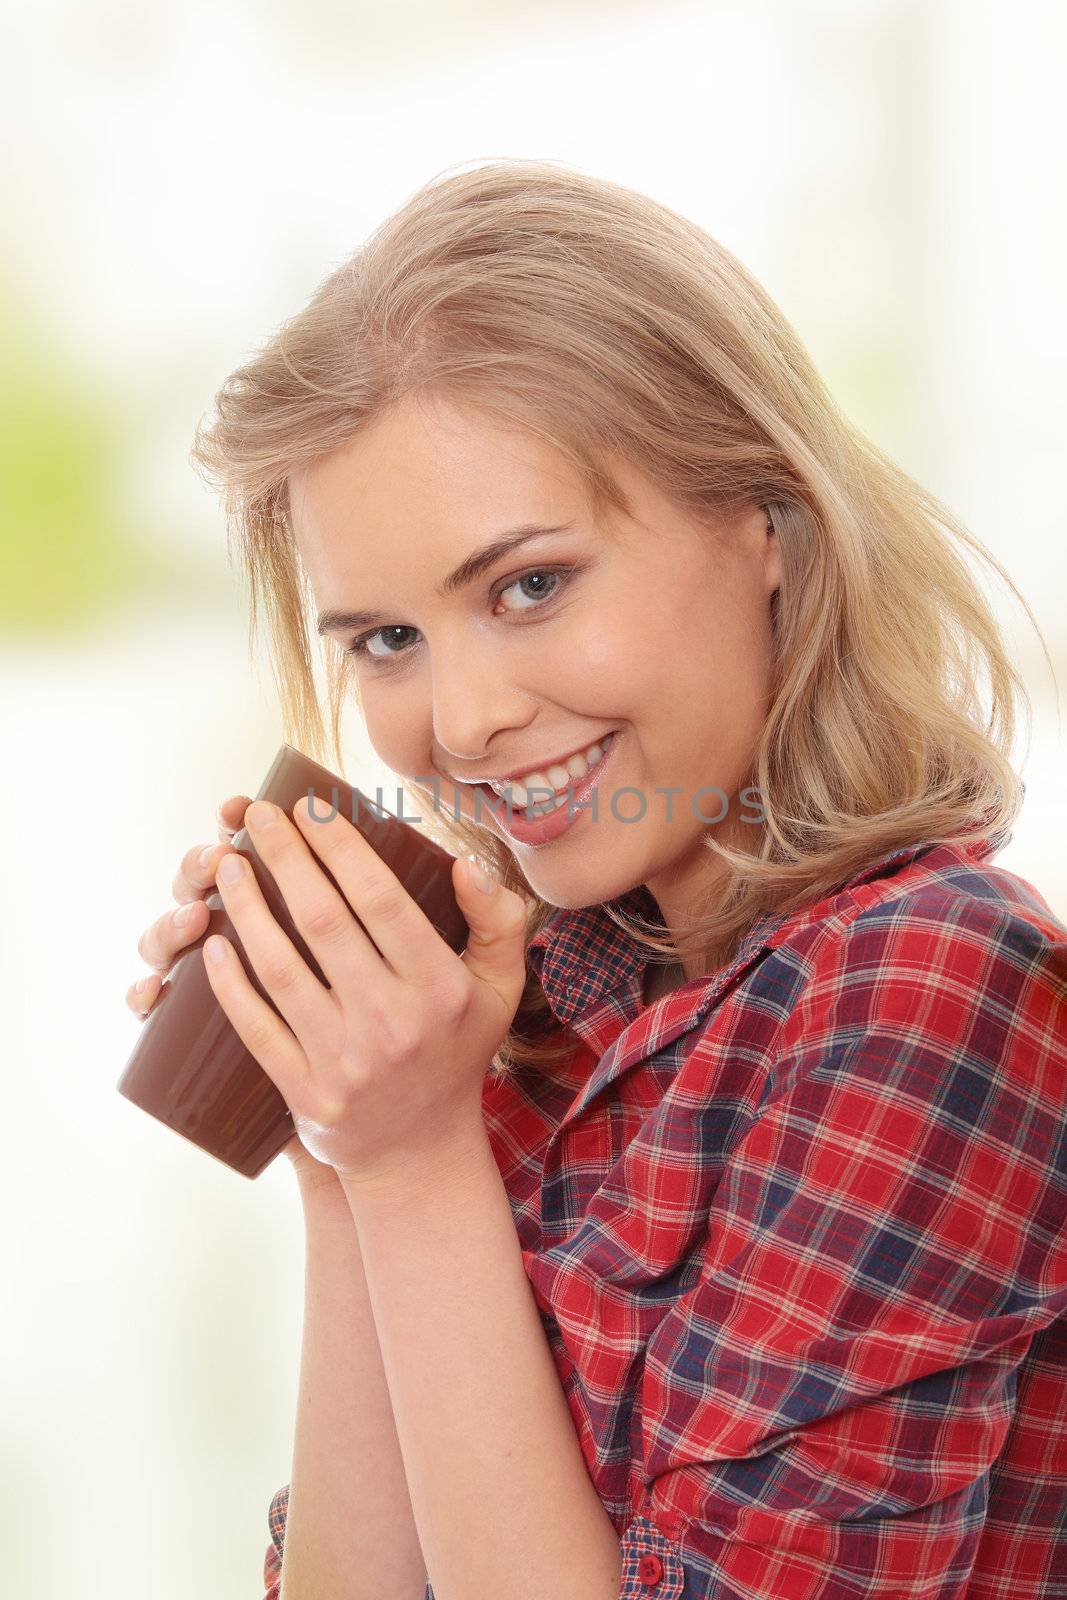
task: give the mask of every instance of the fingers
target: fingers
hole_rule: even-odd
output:
[[[211,912],[203,899],[192,899],[159,917],[141,936],[138,942],[137,951],[142,960],[162,976],[168,972],[180,950],[200,937],[207,927]]]
[[[218,864],[231,845],[232,837],[242,828],[244,814],[251,802],[250,796],[238,795],[224,800],[219,807],[216,816],[220,844],[214,846],[206,845],[199,849],[186,877],[190,883],[199,885],[199,894],[215,887]]]
[[[314,955],[333,990],[365,973],[367,960],[376,954],[370,939],[353,917],[351,906],[322,873],[306,843],[281,808],[268,802],[262,815],[255,806],[248,815],[249,832],[257,852],[277,884],[295,924]]]
[[[217,962],[210,958],[216,941],[209,940],[204,948],[205,971],[216,998],[243,1043],[272,1079],[284,1098],[290,1103],[309,1073],[308,1062],[300,1043],[286,1024],[253,988],[232,945],[220,939],[222,958]],[[326,1003],[333,1006],[329,998],[304,967],[307,977],[320,991]],[[271,994],[281,1009],[281,998]],[[246,876],[253,882],[251,872],[246,869]]]
[[[236,871],[236,878],[230,882],[220,874],[218,890],[250,966],[295,1035],[324,1037],[336,1020],[337,1008],[331,992],[316,978],[269,909],[250,866],[239,852],[231,851],[225,863]],[[259,1018],[265,1030],[270,1026],[263,1011],[275,1015],[253,988],[228,940],[224,943],[225,960],[208,974],[214,988],[217,980],[228,985],[227,993],[242,993],[242,1011],[254,1026]],[[266,1043],[272,1048],[278,1048],[269,1034]]]
[[[359,944],[346,946],[361,963],[374,945],[398,975],[429,984],[440,978],[445,965],[459,961],[442,941],[427,916],[396,875],[355,826],[337,810],[323,820],[321,806],[313,808],[304,797],[293,807],[293,819],[299,832],[336,881],[366,932],[359,931]],[[300,929],[324,970],[331,946],[332,901],[339,899],[320,873],[321,885],[312,878],[303,924],[298,916],[295,876],[292,900],[287,880],[284,893]],[[316,917],[327,936],[321,954],[314,937]],[[261,850],[260,833],[252,830],[257,850]],[[266,855],[268,867],[274,871],[273,861]]]
[[[127,1006],[143,1021],[158,1000],[164,988],[169,987],[158,974],[151,974],[137,980],[127,991],[125,998]]]
[[[203,897],[214,889],[218,863],[231,848],[230,839],[242,825],[244,812],[251,801],[247,795],[235,795],[223,800],[216,814],[219,843],[193,846],[183,856],[179,870],[172,881],[172,893],[179,907],[163,914],[142,934],[137,946],[138,954],[155,971],[130,986],[125,996],[127,1006],[140,1017],[145,1016],[159,998],[165,978],[180,951],[201,937],[208,925],[210,913]]]
[[[252,803],[251,798],[245,795],[237,795],[223,801],[218,809],[217,818],[220,839],[227,842],[243,825],[244,814],[248,806]]]
[[[172,882],[172,896],[180,903],[199,899],[214,887],[218,864],[229,847],[232,836],[242,827],[244,811],[251,802],[248,796],[238,795],[223,801],[216,815],[219,843],[192,846],[183,857],[178,872]]]

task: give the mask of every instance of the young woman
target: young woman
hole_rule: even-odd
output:
[[[145,1010],[182,945],[200,936],[215,883],[281,1018],[259,1000],[224,940],[208,973],[219,1002],[291,1105],[307,1237],[304,1344],[291,1480],[272,1501],[265,1582],[288,1600],[543,1600],[835,1600],[857,1596],[1035,1600],[1061,1594],[1067,1559],[1066,929],[1033,886],[993,864],[1024,798],[1011,758],[1020,680],[961,550],[985,548],[840,415],[780,312],[735,258],[694,225],[639,194],[547,164],[502,162],[432,182],[391,218],[222,389],[193,456],[222,495],[258,608],[267,609],[289,740],[325,759],[310,640],[323,640],[335,765],[342,765],[339,714],[349,693],[414,813],[449,843],[471,943],[456,957],[350,823],[227,801],[221,846],[187,854],[174,887],[188,920],[161,919],[141,940],[155,975],[131,1004]],[[226,842],[244,819],[330,981],[324,989],[299,959]],[[472,856],[489,868],[489,893],[474,887]]]

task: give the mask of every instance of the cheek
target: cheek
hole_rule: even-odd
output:
[[[623,595],[607,596],[594,612],[587,610],[581,614],[579,631],[560,640],[559,649],[553,648],[554,656],[566,658],[560,664],[570,676],[583,682],[592,690],[604,689],[611,698],[621,701],[640,694],[641,685],[650,671],[655,675],[663,658],[661,629],[649,612],[634,605],[632,591]]]
[[[627,701],[651,729],[659,726],[666,741],[681,739],[699,761],[712,751],[723,753],[747,746],[764,716],[770,667],[769,630],[746,596],[702,591],[695,579],[687,596],[677,592],[670,608],[657,608],[652,628],[647,626],[636,637],[619,677],[628,687]]]
[[[395,772],[419,777],[425,770],[428,752],[432,745],[432,723],[428,706],[419,692],[407,692],[398,683],[390,686],[365,681],[361,691],[363,718],[371,747],[382,762]]]

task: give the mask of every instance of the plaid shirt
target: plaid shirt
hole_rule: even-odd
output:
[[[527,949],[556,1021],[575,1035],[575,1056],[551,1077],[486,1078],[485,1121],[509,1197],[526,1267],[591,1478],[623,1542],[622,1600],[1051,1600],[1067,1592],[1067,931],[1031,884],[989,862],[1002,838],[961,845],[921,844],[891,852],[806,909],[758,922],[728,966],[645,1005],[643,952],[596,907],[557,911]],[[271,1501],[264,1579],[276,1600],[288,1486]],[[654,899],[641,887],[616,902],[660,919]]]

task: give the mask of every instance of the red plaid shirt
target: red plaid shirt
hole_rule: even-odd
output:
[[[623,1541],[622,1600],[1052,1600],[1067,1592],[1067,931],[1032,885],[988,861],[1002,839],[957,846],[922,844],[890,853],[808,908],[757,923],[728,967],[643,1004],[644,955],[597,907],[557,911],[528,949],[557,1022],[576,1036],[574,1059],[552,1077],[487,1078],[483,1104],[492,1146],[507,1188],[525,1263],[591,1478]],[[276,1600],[288,1486],[271,1501],[264,1579]],[[659,918],[654,899],[641,887],[618,902]]]

